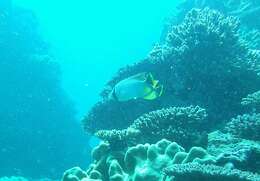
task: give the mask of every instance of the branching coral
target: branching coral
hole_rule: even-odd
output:
[[[173,107],[150,112],[141,116],[137,119],[136,119],[132,125],[126,129],[122,130],[102,130],[97,132],[96,135],[100,138],[108,141],[113,144],[114,142],[117,146],[120,140],[130,145],[134,145],[140,143],[154,143],[164,138],[173,141],[180,143],[183,147],[190,147],[190,145],[194,145],[198,144],[202,133],[207,124],[206,119],[207,115],[205,109],[203,109],[198,106],[192,106],[188,107]]]
[[[241,104],[247,106],[251,106],[256,108],[260,110],[260,91],[258,91],[251,94],[248,94],[247,97],[243,98]]]
[[[172,181],[188,181],[192,180],[197,181],[250,181],[260,181],[260,175],[251,173],[251,172],[242,171],[235,169],[230,169],[223,167],[212,165],[203,165],[195,163],[190,163],[186,164],[177,164],[172,166],[165,169],[164,170],[166,177],[172,177]],[[164,179],[167,180],[166,178]]]
[[[231,121],[227,123],[224,129],[227,132],[244,139],[255,140],[259,141],[260,139],[260,114],[255,114],[255,113],[253,114],[248,114],[240,115],[235,118],[231,119]]]
[[[258,16],[260,13],[260,5],[259,1],[255,0],[213,0],[209,1],[205,0],[184,0],[179,4],[179,8],[178,17],[181,20],[188,11],[192,8],[203,8],[207,7],[218,10],[226,15],[238,16],[242,21],[242,23],[248,26],[255,28],[260,28],[260,26]]]

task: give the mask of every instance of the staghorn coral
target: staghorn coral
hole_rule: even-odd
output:
[[[184,148],[183,148],[175,142],[171,142],[167,140],[163,139],[155,144],[140,144],[136,146],[128,148],[123,154],[119,154],[120,156],[110,148],[108,144],[104,143],[100,145],[94,150],[92,154],[94,162],[86,172],[85,172],[78,168],[73,168],[65,172],[65,177],[63,177],[63,181],[75,181],[68,179],[69,174],[71,178],[75,177],[80,181],[100,181],[98,180],[107,181],[153,181],[162,180],[162,175],[161,173],[162,169],[172,164],[185,163],[190,163],[211,164],[215,163],[215,158],[207,153],[207,151],[200,147],[195,147],[191,148],[189,152],[185,152]]]
[[[241,138],[246,139],[260,141],[260,114],[252,113],[254,114],[248,114],[240,115],[235,118],[232,118],[225,126],[224,131]]]
[[[217,164],[222,165],[229,163],[229,166],[244,170],[260,173],[260,146],[259,142],[237,138],[230,134],[229,133],[225,134],[219,131],[211,132],[208,136],[208,145],[207,149],[208,153],[216,157]]]
[[[208,180],[215,181],[260,181],[260,175],[249,172],[237,170],[238,169],[230,169],[223,167],[212,165],[203,165],[196,163],[189,163],[185,164],[177,164],[167,168],[163,170],[164,174],[166,175],[164,180],[181,181],[191,181],[189,180],[198,181],[210,181]]]
[[[240,32],[240,36],[242,40],[243,39],[251,49],[256,50],[258,49],[259,51],[260,45],[260,27],[259,30],[257,29],[255,29],[241,28],[239,34]]]
[[[259,111],[260,109],[260,91],[258,91],[251,94],[248,94],[247,97],[243,98],[241,104],[245,106],[251,106],[257,108]]]
[[[206,108],[211,122],[207,125],[208,129],[221,123],[219,120],[229,119],[244,111],[239,101],[248,93],[256,91],[260,89],[260,78],[259,74],[260,58],[260,52],[256,51],[250,49],[248,43],[239,37],[239,21],[231,17],[227,17],[216,11],[208,9],[199,10],[194,8],[186,15],[184,20],[178,25],[171,26],[167,34],[166,39],[162,45],[157,45],[151,52],[147,58],[132,65],[127,66],[119,70],[117,74],[108,82],[101,94],[103,100],[94,106],[84,119],[83,124],[86,131],[92,133],[102,129],[124,129],[142,114],[167,107],[176,106],[199,105]],[[154,101],[135,100],[127,102],[114,102],[108,100],[108,94],[117,82],[138,72],[143,72],[145,71],[151,72],[164,85],[165,89],[163,96]]]
[[[127,129],[119,130],[101,130],[96,133],[96,136],[113,144],[117,146],[120,141],[125,143],[128,145],[134,145],[140,143],[154,143],[164,138],[171,141],[175,141],[179,143],[186,148],[192,145],[200,144],[205,146],[206,143],[199,143],[203,130],[204,132],[203,126],[207,123],[206,119],[207,115],[206,111],[198,106],[190,106],[188,107],[173,107],[150,112],[145,114],[141,116],[132,123]]]

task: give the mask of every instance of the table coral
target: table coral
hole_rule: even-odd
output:
[[[225,126],[224,131],[232,134],[238,137],[246,139],[260,141],[260,114],[252,113],[254,114],[247,114],[239,115],[235,118],[232,118]]]
[[[124,142],[128,145],[135,145],[139,143],[154,143],[164,138],[169,140],[178,142],[180,144],[185,147],[191,147],[191,145],[205,145],[206,141],[202,142],[203,129],[207,122],[206,118],[207,116],[205,109],[198,107],[191,106],[187,107],[173,107],[150,112],[145,114],[141,116],[132,123],[127,129],[121,130],[101,130],[96,133],[96,136],[113,144],[114,142],[117,146],[120,141]]]
[[[255,108],[260,111],[260,91],[257,91],[251,94],[248,94],[247,97],[243,98],[241,104],[245,106],[250,106]]]
[[[229,166],[237,168],[242,170],[246,170],[254,172],[258,172],[260,175],[260,146],[259,142],[238,138],[228,133],[223,133],[220,131],[214,131],[208,135],[208,145],[207,149],[208,153],[209,153],[217,158],[216,160],[219,165],[223,165],[230,162]]]
[[[165,169],[164,170],[165,176],[166,174],[164,181],[169,180],[176,181],[191,181],[189,180],[198,181],[250,181],[260,181],[260,175],[249,172],[239,170],[235,169],[231,169],[223,167],[212,165],[203,165],[195,163],[190,163],[186,164],[177,164],[172,166]]]

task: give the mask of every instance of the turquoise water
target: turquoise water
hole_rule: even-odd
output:
[[[172,14],[176,2],[168,0],[163,2],[155,1],[96,1],[76,0],[72,1],[50,0],[3,0],[1,5],[3,14],[7,10],[10,16],[18,12],[17,20],[9,30],[24,38],[19,47],[15,41],[12,47],[20,53],[11,52],[8,48],[8,42],[3,46],[8,50],[2,50],[11,53],[7,55],[9,63],[3,65],[3,69],[19,72],[12,76],[13,83],[9,82],[8,72],[1,72],[5,87],[2,94],[2,103],[0,107],[6,107],[7,101],[10,105],[2,115],[3,119],[1,129],[5,129],[0,144],[2,151],[0,158],[5,166],[0,168],[0,176],[22,175],[28,177],[39,178],[44,177],[59,178],[64,170],[75,165],[87,166],[90,160],[90,149],[97,144],[98,140],[92,137],[86,136],[81,128],[80,121],[84,115],[99,98],[99,93],[106,82],[121,67],[129,63],[145,58],[154,44],[160,40],[161,32],[166,18]],[[48,51],[55,59],[61,72],[54,75],[49,75],[52,68],[40,72],[40,68],[19,64],[18,58],[8,55],[17,54],[35,54],[32,49],[37,47],[32,42],[37,38],[47,41]],[[46,88],[46,96],[40,94],[39,91]],[[28,24],[29,28],[23,32],[23,24]],[[56,100],[55,106],[47,101]],[[38,35],[33,35],[29,35],[31,31]],[[28,82],[31,76],[36,78]],[[9,12],[5,7],[12,8]],[[59,96],[65,101],[59,101]],[[53,89],[51,84],[56,84]],[[32,73],[27,75],[32,69]],[[62,98],[63,93],[66,98]],[[52,95],[51,91],[56,93]]]
[[[162,3],[158,1],[116,1],[87,1],[83,0],[69,1],[51,1],[15,0],[14,4],[34,11],[39,21],[41,32],[46,40],[53,46],[56,55],[63,71],[63,81],[65,90],[71,95],[76,102],[79,112],[79,116],[82,116],[91,105],[98,100],[98,94],[105,83],[120,67],[146,57],[153,45],[159,41],[162,29],[165,23],[165,19],[173,13],[176,2],[174,1],[166,0]]]
[[[253,0],[164,0],[100,1],[76,0],[72,1],[60,0],[0,0],[0,181],[18,181],[14,177],[9,179],[3,177],[21,176],[31,181],[60,180],[63,174],[63,181],[73,181],[83,175],[87,180],[94,177],[100,177],[104,181],[120,178],[126,180],[162,180],[162,172],[171,180],[177,181],[198,180],[229,180],[231,175],[233,181],[247,177],[254,181],[259,181],[260,155],[260,22],[260,2]],[[102,139],[106,142],[97,148]],[[72,168],[79,165],[82,169]]]

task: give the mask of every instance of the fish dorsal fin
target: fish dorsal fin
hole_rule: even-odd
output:
[[[142,81],[146,81],[147,79],[147,75],[149,75],[145,72],[141,72],[143,73],[139,73],[128,78],[126,79],[132,79]]]

